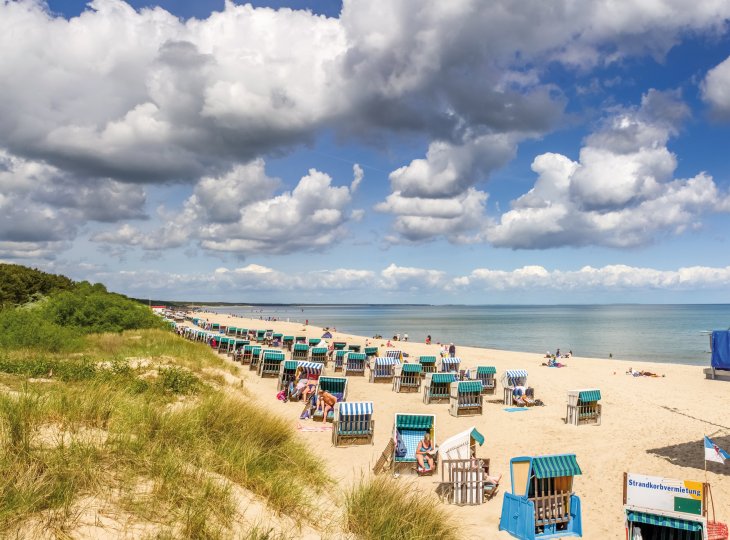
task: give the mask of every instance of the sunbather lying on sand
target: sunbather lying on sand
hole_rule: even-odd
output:
[[[655,373],[647,371],[639,370],[634,370],[631,366],[625,374],[629,374],[635,377],[643,376],[652,377],[664,377],[664,375],[659,375]]]

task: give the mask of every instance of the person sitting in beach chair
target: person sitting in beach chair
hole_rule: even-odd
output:
[[[334,406],[337,401],[336,397],[330,393],[320,388],[319,394],[319,398],[317,406],[317,410],[318,409],[322,408],[323,412],[323,423],[327,421],[327,416],[329,412],[334,410]]]
[[[434,462],[433,455],[436,451],[430,439],[430,434],[426,432],[422,440],[417,444],[415,455],[418,469],[425,471],[434,471]]]

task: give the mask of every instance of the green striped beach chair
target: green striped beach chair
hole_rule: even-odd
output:
[[[456,375],[452,373],[427,373],[425,380],[423,394],[423,403],[428,404],[435,402],[445,401],[450,399],[450,384],[456,381]]]
[[[252,348],[251,359],[249,366],[250,371],[258,370],[258,366],[261,358],[262,347],[258,345],[254,345]]]
[[[364,352],[369,360],[372,357],[377,357],[378,355],[378,348],[379,347],[375,346],[364,347]]]
[[[257,343],[263,343],[266,335],[266,331],[265,329],[263,330],[256,330],[255,338]]]
[[[311,338],[308,340],[308,344],[310,347],[314,347],[318,345],[321,341],[321,339],[319,338]]]
[[[283,347],[289,351],[291,351],[293,346],[294,341],[294,337],[292,336],[283,336],[282,340],[283,346]]]
[[[420,392],[422,379],[421,375],[422,371],[422,366],[417,363],[407,363],[400,366],[396,366],[395,371],[395,375],[393,378],[393,391],[400,393],[401,392]]]
[[[336,447],[341,445],[343,440],[362,441],[373,443],[374,428],[373,409],[373,402],[339,402],[335,404],[332,434],[332,444]]]
[[[404,465],[410,465],[419,475],[426,474],[432,474],[436,469],[438,465],[435,461],[434,470],[416,470],[416,458],[415,454],[418,443],[422,440],[425,433],[429,432],[434,449],[437,445],[435,427],[435,415],[413,414],[396,413],[395,418],[393,432],[394,447],[392,463],[395,471]],[[397,456],[398,440],[402,440],[406,448],[406,452],[404,456]]]
[[[449,413],[453,416],[457,417],[462,416],[481,415],[483,412],[483,407],[482,386],[480,381],[454,381],[450,386]]]
[[[249,345],[251,343],[245,339],[236,339],[236,349],[233,356],[234,361],[242,363],[243,355],[245,346]]]
[[[236,335],[237,327],[232,326],[228,326],[226,330],[226,334],[229,335],[235,336]]]
[[[496,370],[495,366],[478,366],[475,375],[475,380],[481,382],[482,386],[482,394],[494,394],[496,390],[496,382],[495,378]]]
[[[336,350],[334,353],[334,370],[335,372],[339,371],[343,371],[344,359],[348,352],[345,350]]]
[[[309,352],[310,352],[310,361],[315,362],[320,362],[326,365],[327,363],[327,355],[328,351],[326,347],[312,347]]]
[[[295,339],[295,343],[299,343],[306,344],[307,340],[306,336],[296,336]]]
[[[601,393],[599,389],[592,388],[590,389],[572,390],[568,392],[568,402],[566,418],[566,422],[577,426],[583,424],[601,424],[601,405],[599,402],[601,399]]]
[[[352,344],[347,346],[348,350],[354,352],[359,353],[361,350],[361,346],[359,345]]]
[[[283,351],[269,349],[262,351],[262,357],[259,363],[258,375],[263,378],[268,377],[278,377],[280,373],[280,366],[285,359],[285,355]]]
[[[307,360],[309,355],[309,346],[304,343],[295,343],[292,350],[292,359],[297,360]]]
[[[334,350],[337,351],[345,350],[347,343],[345,342],[334,341],[333,344]]]
[[[401,365],[399,358],[377,357],[371,360],[370,373],[370,383],[381,382],[392,382],[395,374],[395,367]]]
[[[352,375],[359,376],[364,376],[367,359],[365,353],[349,352],[345,355],[343,369],[343,374],[346,376]]]
[[[337,402],[346,401],[347,391],[347,379],[343,377],[329,377],[323,376],[319,378],[316,393],[318,397],[320,389],[328,392],[337,398]],[[321,419],[323,414],[323,410],[317,409],[315,404],[311,415],[314,420]],[[334,410],[328,412],[326,421],[333,421],[334,417]]]
[[[434,373],[437,371],[436,362],[436,356],[425,356],[423,355],[419,357],[419,362],[423,368],[422,373],[424,376],[428,373]]]

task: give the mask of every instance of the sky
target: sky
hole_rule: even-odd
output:
[[[730,303],[730,3],[725,0],[584,1],[348,0],[228,2],[200,0],[123,1],[119,0],[0,1],[0,259],[95,282],[133,297],[201,301],[308,303],[559,304],[606,303]]]

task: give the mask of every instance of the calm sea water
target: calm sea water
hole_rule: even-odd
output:
[[[240,314],[247,317],[275,317],[279,319],[303,322],[308,319],[311,324],[334,327],[343,332],[366,336],[381,335],[385,338],[407,333],[410,341],[424,341],[429,333],[434,342],[453,342],[459,345],[538,353],[572,350],[575,355],[607,359],[610,353],[614,358],[688,364],[709,365],[709,338],[703,331],[728,328],[730,324],[730,304],[714,305],[571,305],[549,306],[439,306],[361,305],[241,306],[210,308],[216,312]]]

